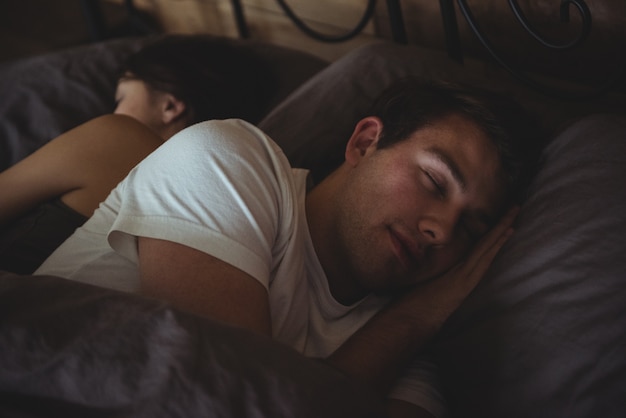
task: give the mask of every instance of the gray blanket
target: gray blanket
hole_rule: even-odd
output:
[[[305,358],[293,350],[266,337],[180,312],[159,301],[90,286],[53,277],[22,276],[0,272],[0,416],[7,417],[196,417],[382,417],[376,396],[319,360]]]

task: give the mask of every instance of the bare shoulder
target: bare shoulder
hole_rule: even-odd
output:
[[[122,151],[131,152],[149,153],[163,143],[163,139],[145,125],[133,118],[125,115],[108,114],[93,119],[64,134],[68,142],[77,143],[82,143],[84,149],[100,153],[108,151],[119,153]]]
[[[99,117],[87,122],[57,138],[57,161],[65,160],[63,168],[58,170],[66,180],[67,186],[62,194],[62,199],[64,203],[89,217],[101,201],[105,199],[112,189],[142,160],[161,145],[164,140],[141,122],[127,116],[111,114]]]
[[[58,153],[64,156],[68,166],[81,173],[80,177],[88,183],[104,183],[106,187],[113,186],[124,177],[138,163],[162,144],[164,140],[142,123],[128,116],[109,114],[91,120],[69,131],[56,139],[59,148]]]

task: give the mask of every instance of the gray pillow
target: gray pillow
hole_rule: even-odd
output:
[[[433,350],[439,361],[451,406],[459,416],[502,417],[623,417],[626,410],[626,186],[626,115],[595,115],[580,120],[555,138],[545,149],[543,165],[535,180],[517,221],[516,232],[500,253],[490,271],[470,297],[449,321]]]

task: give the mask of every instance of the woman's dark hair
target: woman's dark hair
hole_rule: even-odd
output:
[[[378,143],[378,148],[384,148],[410,137],[415,131],[451,114],[456,114],[464,116],[475,122],[493,142],[498,150],[502,166],[507,178],[507,191],[512,199],[519,199],[524,192],[536,168],[539,149],[543,136],[539,127],[532,116],[523,109],[518,103],[504,95],[445,82],[415,78],[406,78],[395,83],[383,92],[377,99],[370,110],[369,115],[379,117],[383,124],[383,130]]]
[[[269,88],[272,84],[272,76],[266,64],[250,49],[224,38],[219,38],[208,35],[169,35],[157,38],[129,57],[122,69],[120,76],[143,81],[154,90],[169,93],[186,103],[190,123],[211,119],[240,118],[256,123],[262,117],[268,102]]]

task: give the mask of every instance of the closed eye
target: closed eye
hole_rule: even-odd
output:
[[[446,187],[435,178],[430,172],[426,171],[424,171],[425,174],[432,185],[434,189],[441,198],[445,198],[447,195],[447,191]]]

